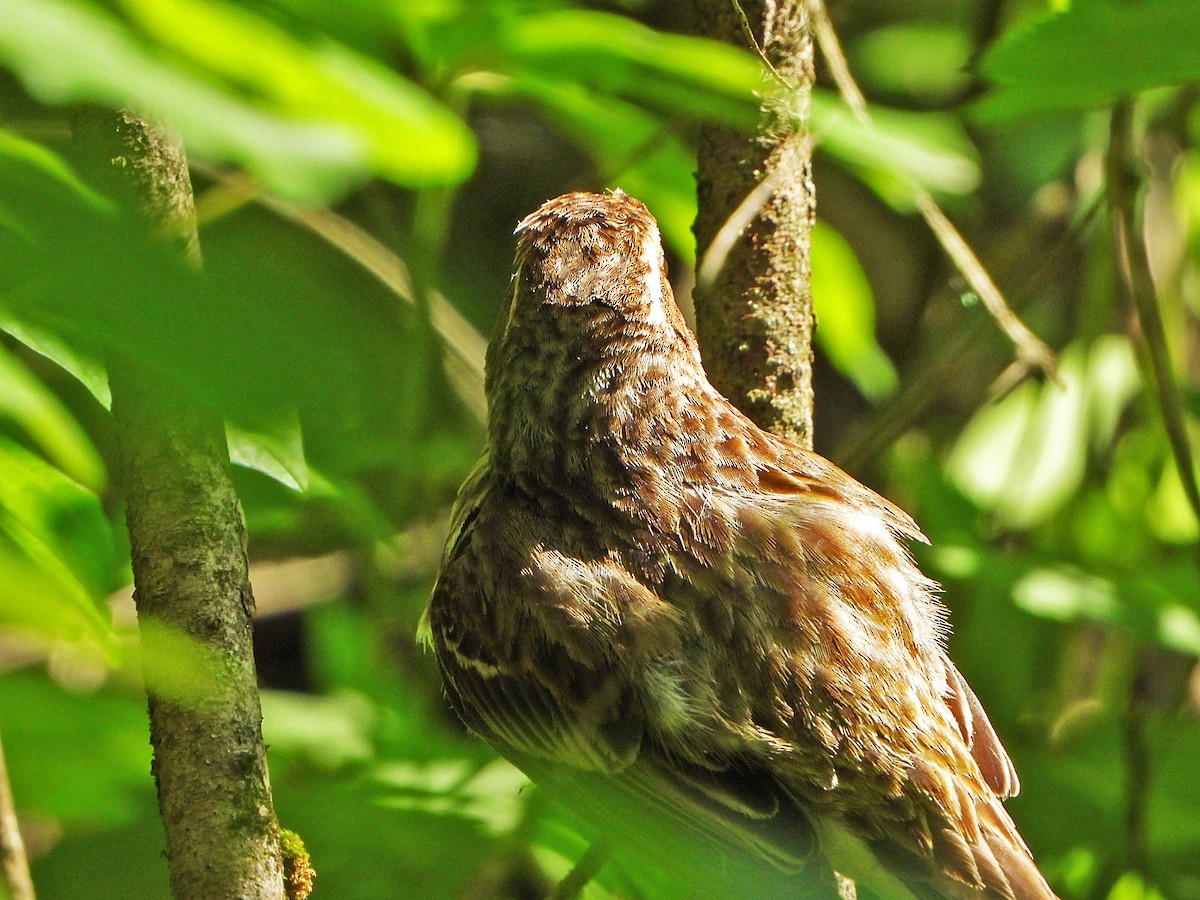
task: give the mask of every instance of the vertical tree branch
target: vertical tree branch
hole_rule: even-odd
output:
[[[1138,203],[1140,184],[1136,170],[1133,131],[1133,100],[1123,99],[1114,106],[1111,116],[1109,145],[1106,156],[1106,195],[1117,263],[1120,275],[1131,305],[1137,313],[1157,400],[1185,496],[1194,514],[1200,519],[1200,484],[1197,480],[1195,459],[1187,431],[1185,405],[1172,369],[1170,351],[1148,256]],[[1197,560],[1200,564],[1200,545],[1196,545]]]
[[[3,876],[3,886],[11,900],[34,900],[35,894],[23,840],[19,828],[3,747],[0,744],[0,870]]]
[[[812,302],[810,282],[810,244],[815,215],[815,196],[811,176],[811,148],[802,131],[813,81],[813,45],[805,0],[696,0],[697,30],[710,37],[745,46],[751,38],[768,65],[774,82],[764,86],[761,126],[753,136],[716,125],[703,129],[700,139],[697,176],[699,207],[694,229],[701,260],[730,223],[743,237],[730,245],[718,268],[711,263],[698,277],[695,299],[697,332],[708,373],[714,384],[760,425],[812,447]],[[739,207],[747,222],[739,228]]]
[[[179,900],[230,898],[273,900],[284,897],[280,837],[270,794],[251,641],[252,594],[250,589],[241,509],[233,488],[222,421],[216,414],[195,408],[130,359],[113,359],[110,369],[114,421],[119,445],[119,479],[125,493],[139,621],[147,660],[161,658],[163,635],[184,635],[205,650],[217,666],[202,691],[185,701],[159,692],[148,665],[150,735],[173,894]],[[199,261],[191,187],[183,150],[166,132],[131,114],[94,111],[79,116],[76,136],[88,158],[102,162],[111,191],[137,209],[151,228],[177,238],[192,261]]]

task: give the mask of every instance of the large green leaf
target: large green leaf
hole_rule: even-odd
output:
[[[853,381],[866,397],[877,402],[893,393],[898,381],[895,368],[875,337],[875,300],[869,283],[850,244],[828,224],[818,221],[812,235],[812,293],[817,322],[816,341],[836,368]]]
[[[853,41],[849,47],[850,60],[856,76],[869,88],[918,97],[925,102],[944,103],[959,95],[971,83],[967,67],[973,48],[969,31],[960,25],[922,22],[918,23],[904,22],[874,29]]]
[[[451,182],[467,176],[474,162],[474,141],[460,120],[422,91],[399,76],[331,41],[302,43],[261,18],[229,5],[202,0],[128,0],[127,9],[142,28],[141,34],[92,3],[56,0],[5,0],[5,27],[0,30],[0,62],[12,69],[38,98],[48,103],[89,102],[118,107],[132,106],[166,121],[181,133],[191,153],[240,164],[273,189],[307,201],[330,197],[374,173],[404,183]]]
[[[101,491],[107,478],[103,464],[84,431],[56,396],[24,366],[4,348],[0,346],[0,419],[11,419],[33,443],[67,475],[94,492]]]
[[[98,605],[113,584],[113,537],[97,497],[16,443],[0,438],[0,573],[0,621],[49,638],[73,641],[87,639],[98,648],[111,650],[108,621]]]
[[[1105,335],[1089,346],[1075,345],[1060,355],[1063,386],[1025,382],[1001,400],[980,410],[964,429],[947,464],[948,473],[967,495],[983,506],[992,509],[1007,526],[1026,529],[1045,520],[1077,493],[1083,481],[1089,445],[1105,446],[1111,441],[1117,418],[1137,389],[1138,378],[1131,348],[1125,339]]]
[[[1088,108],[1114,101],[1121,96],[1154,87],[1200,82],[1200,53],[1196,53],[1200,32],[1200,4],[1175,0],[1146,0],[1137,3],[1118,0],[1080,0],[1065,10],[1009,32],[983,56],[980,72],[996,86],[973,108],[980,121],[1007,121],[1060,110]]]
[[[751,128],[759,117],[754,92],[764,86],[761,64],[744,51],[710,40],[658,32],[623,16],[585,10],[563,9],[506,17],[481,58],[498,65],[501,71],[520,81],[524,77],[584,83],[602,93],[630,98],[673,115],[684,114],[698,119],[721,120]]]
[[[220,219],[202,233],[206,264],[203,272],[191,271],[169,247],[146,237],[140,224],[85,202],[71,185],[44,178],[42,196],[23,196],[15,179],[0,185],[0,203],[18,211],[23,230],[0,229],[0,325],[79,376],[103,400],[108,398],[100,366],[115,354],[137,359],[142,367],[239,426],[232,443],[236,458],[296,488],[307,484],[306,457],[331,479],[369,469],[388,473],[372,484],[385,508],[416,510],[430,502],[425,490],[445,494],[474,457],[477,438],[445,378],[437,356],[434,331],[421,309],[401,302],[371,274],[319,238],[254,207]]]
[[[828,91],[813,90],[811,106],[812,135],[821,148],[855,172],[885,200],[900,209],[910,210],[914,203],[914,185],[936,194],[965,195],[977,186],[980,175],[977,151],[956,119],[945,114],[908,112],[872,106],[869,122],[863,122],[839,99]]]

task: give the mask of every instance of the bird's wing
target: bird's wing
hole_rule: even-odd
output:
[[[574,602],[600,603],[613,591],[628,593],[645,590],[619,567],[549,569],[536,606],[502,594],[521,585],[520,577],[486,578],[495,547],[475,545],[502,533],[481,509],[486,493],[486,470],[465,485],[453,517],[455,529],[427,615],[428,638],[436,651],[451,705],[470,729],[486,739],[538,783],[549,787],[588,819],[593,830],[638,840],[640,828],[657,826],[663,833],[657,843],[671,845],[667,832],[684,836],[674,855],[679,857],[685,845],[721,850],[729,856],[790,874],[804,867],[814,852],[816,838],[806,817],[790,805],[767,773],[748,773],[732,763],[709,769],[671,758],[649,736],[641,706],[624,675],[615,671],[606,653],[607,642],[579,644],[566,638],[560,614],[570,618]],[[504,617],[518,608],[526,611],[519,624]],[[538,613],[557,622],[539,621]]]
[[[798,495],[818,493],[831,494],[840,503],[847,503],[870,511],[898,537],[922,541],[926,539],[910,516],[881,496],[862,485],[820,456],[790,448],[789,464],[765,470],[760,476],[760,484],[769,491]],[[942,652],[940,656],[946,684],[945,699],[963,737],[990,788],[1002,799],[1019,794],[1020,783],[1014,766],[976,695],[953,663]]]
[[[761,531],[754,543],[792,548],[790,563],[775,582],[763,581],[760,600],[796,598],[795,630],[808,633],[809,647],[839,648],[834,666],[807,684],[816,696],[798,701],[809,709],[829,708],[847,738],[831,748],[832,757],[852,751],[839,762],[844,771],[877,771],[889,787],[874,799],[871,812],[887,836],[876,849],[908,877],[919,872],[945,896],[1054,897],[1000,801],[1020,788],[1016,772],[976,696],[942,650],[942,610],[933,597],[935,586],[920,574],[897,539],[921,536],[910,517],[821,458],[795,451],[792,462],[760,474],[760,490],[774,499],[744,519],[744,527]],[[791,534],[778,533],[782,521]]]
[[[946,699],[962,735],[988,786],[1002,799],[1017,795],[1020,790],[1020,782],[1014,766],[977,697],[955,665],[947,658],[945,662],[947,673],[948,691]]]
[[[810,819],[783,796],[767,773],[746,771],[711,773],[663,756],[648,742],[633,762],[617,773],[583,771],[553,760],[514,752],[503,744],[497,746],[509,759],[570,810],[584,835],[610,839],[623,849],[624,864],[639,871],[675,871],[675,888],[681,883],[697,886],[695,897],[803,896],[802,887],[821,871],[810,864],[817,852],[817,839]],[[827,890],[813,894],[827,899],[832,894]]]

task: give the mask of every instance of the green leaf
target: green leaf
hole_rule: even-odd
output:
[[[944,114],[907,112],[872,106],[870,123],[861,122],[845,104],[828,91],[813,90],[811,112],[812,133],[820,148],[854,171],[887,202],[904,211],[913,208],[913,184],[918,185],[935,194],[962,196],[969,193],[977,186],[980,176],[977,152],[955,118]]]
[[[942,103],[952,100],[971,83],[967,70],[973,47],[968,31],[961,26],[921,22],[905,22],[872,30],[853,42],[849,53],[854,73],[868,86],[878,90],[908,94],[927,102]]]
[[[39,381],[6,350],[0,346],[0,417],[6,417],[18,424],[28,437],[68,476],[97,494],[103,490],[106,479],[104,465],[83,430],[54,394]]]
[[[897,387],[898,379],[891,361],[875,338],[875,305],[870,285],[850,244],[834,229],[822,221],[818,221],[812,235],[812,291],[817,320],[816,341],[835,367],[854,382],[868,399],[878,401],[891,395]]]
[[[148,1],[136,6],[144,27],[171,25],[160,37],[173,39],[170,47],[148,43],[113,16],[86,2],[68,3],[57,0],[8,0],[0,40],[0,60],[15,72],[33,94],[46,103],[92,102],[115,107],[131,106],[168,122],[182,134],[191,154],[240,163],[269,188],[308,202],[330,197],[374,173],[408,184],[464,178],[473,164],[473,141],[465,126],[415,86],[337,45],[307,46],[287,37],[268,22],[220,4]],[[218,49],[229,39],[231,49],[204,56],[188,39],[202,37]],[[188,61],[174,56],[189,48],[200,58]],[[263,66],[262,79],[249,79],[252,64]],[[303,103],[325,97],[311,110]],[[239,62],[246,80],[235,79]]]
[[[1174,544],[1194,544],[1200,535],[1200,524],[1188,498],[1178,467],[1173,457],[1164,461],[1161,477],[1156,488],[1146,503],[1146,523],[1150,531],[1163,542]]]
[[[20,197],[25,205],[32,205],[33,195],[43,201],[49,196],[58,199],[69,193],[71,200],[82,202],[101,212],[112,211],[112,204],[84,183],[61,157],[41,145],[0,129],[0,199]],[[3,207],[6,217],[14,209],[10,202],[4,202]]]
[[[291,416],[266,430],[250,430],[231,423],[226,423],[226,433],[231,462],[263,473],[295,491],[307,490],[309,480],[309,473],[304,453],[301,426],[297,418]]]
[[[55,333],[5,313],[0,304],[0,330],[5,331],[25,346],[55,363],[78,380],[105,409],[111,408],[111,392],[109,388],[106,368],[96,355],[72,346]],[[86,484],[91,485],[85,478],[79,478]]]
[[[262,691],[261,695],[264,735],[273,752],[298,757],[322,769],[334,770],[353,765],[371,762],[375,755],[372,739],[378,724],[379,712],[371,702],[360,694],[347,692],[324,696],[278,691]]]
[[[353,129],[365,141],[372,166],[379,175],[403,183],[459,181],[470,173],[475,159],[473,139],[463,123],[420,88],[381,65],[327,38],[302,42],[266,20],[236,6],[212,0],[121,0],[121,5],[146,34],[162,46],[203,67],[205,72],[226,80],[235,89],[249,92],[267,107],[297,121],[323,120]]]
[[[109,623],[98,605],[112,585],[113,549],[112,533],[96,496],[17,444],[0,437],[0,572],[0,620],[48,637],[76,641],[87,638],[98,648],[111,652]]]
[[[1046,569],[1034,569],[1020,579],[1013,587],[1013,598],[1017,606],[1035,616],[1066,622],[1080,619],[1114,624],[1123,620],[1123,613],[1115,585],[1107,580],[1088,575],[1073,569]]]
[[[306,455],[333,480],[347,473],[388,465],[389,482],[375,482],[390,503],[428,504],[420,495],[432,482],[448,491],[451,459],[466,459],[474,452],[454,449],[465,430],[465,413],[457,404],[429,342],[432,331],[421,310],[402,304],[369,273],[320,239],[253,206],[215,222],[201,235],[207,260],[203,272],[190,271],[167,246],[146,238],[136,223],[84,209],[71,216],[35,217],[38,231],[28,239],[0,240],[0,302],[11,330],[85,379],[89,376],[57,350],[66,347],[74,361],[101,361],[116,353],[131,357],[185,395],[245,429],[275,441],[233,442],[238,457],[295,487],[307,485]],[[291,410],[299,410],[307,444],[302,457],[297,436],[274,432]]]
[[[20,807],[66,825],[69,831],[81,823],[93,828],[126,823],[143,810],[138,798],[145,798],[152,810],[153,783],[148,775],[151,753],[147,735],[145,694],[140,691],[119,692],[108,685],[97,692],[82,696],[66,691],[41,672],[25,669],[6,672],[0,680],[0,706],[4,712],[5,752]]]
[[[473,761],[443,758],[426,764],[397,761],[377,767],[372,773],[372,780],[386,789],[387,793],[379,802],[386,807],[396,809],[413,809],[438,815],[449,815],[477,820],[487,830],[495,834],[509,834],[518,823],[524,802],[520,791],[529,785],[527,777],[506,761],[496,760],[480,769]]]
[[[564,9],[523,14],[506,20],[495,36],[490,55],[500,70],[520,81],[526,76],[585,84],[602,93],[624,97],[670,112],[707,120],[715,119],[750,128],[758,119],[758,103],[754,93],[765,85],[761,64],[744,50],[711,40],[658,32],[624,16],[585,10]]]
[[[947,463],[948,474],[967,495],[981,505],[993,509],[1006,526],[1029,529],[1059,509],[1081,488],[1089,446],[1110,441],[1117,417],[1137,390],[1138,376],[1131,349],[1125,339],[1105,335],[1089,347],[1076,343],[1061,354],[1062,386],[1024,382],[998,402],[983,408],[963,430]]]
[[[974,116],[985,122],[1011,121],[1060,110],[1088,108],[1111,102],[1122,96],[1155,87],[1200,81],[1200,54],[1196,51],[1200,25],[1200,4],[1170,0],[1145,0],[1141,2],[1117,2],[1113,0],[1092,0],[1074,3],[1066,11],[1051,15],[1006,34],[985,54],[979,69],[996,87],[973,107]]]

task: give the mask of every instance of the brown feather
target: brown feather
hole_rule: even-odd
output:
[[[822,458],[759,429],[711,387],[666,279],[657,227],[643,205],[623,195],[570,194],[549,202],[520,224],[513,291],[488,352],[489,454],[463,490],[427,621],[451,701],[466,723],[543,783],[586,785],[576,804],[612,829],[622,818],[588,796],[607,787],[644,809],[728,847],[741,847],[786,870],[820,851],[850,875],[890,877],[920,893],[1043,900],[1054,897],[998,799],[1016,792],[1017,775],[977,698],[944,653],[945,611],[900,541],[924,539],[912,518]]]

